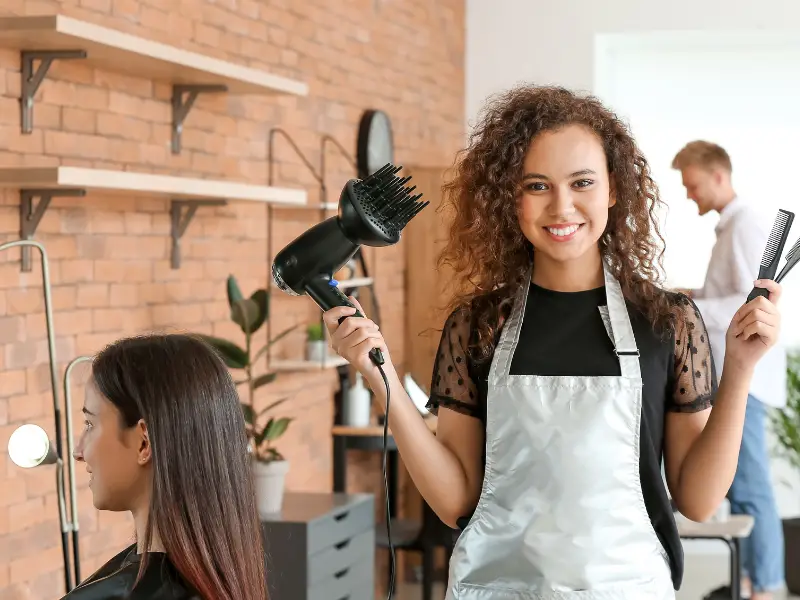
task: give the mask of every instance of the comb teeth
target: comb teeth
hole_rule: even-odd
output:
[[[780,259],[779,253],[785,241],[786,234],[788,234],[787,226],[794,214],[781,209],[775,221],[767,243],[761,263],[762,268],[769,268],[775,261]]]
[[[381,228],[389,231],[398,232],[404,228],[429,202],[418,202],[422,194],[411,195],[417,186],[405,187],[407,183],[411,180],[411,176],[401,178],[396,175],[403,167],[387,164],[379,170],[354,184],[354,188],[364,209]]]
[[[787,262],[792,259],[796,256],[800,257],[800,238],[791,249],[787,252],[786,257]]]

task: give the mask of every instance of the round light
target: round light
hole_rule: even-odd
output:
[[[9,440],[8,447],[9,456],[14,463],[20,467],[25,468],[33,468],[43,463],[48,459],[50,452],[50,441],[45,431],[37,425],[31,424],[26,424],[14,431]]]

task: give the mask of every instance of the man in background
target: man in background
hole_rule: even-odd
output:
[[[723,357],[725,353],[725,334],[731,320],[754,286],[770,231],[762,225],[762,218],[746,200],[737,196],[731,182],[732,166],[728,153],[718,145],[704,141],[692,141],[674,157],[672,167],[680,172],[689,199],[695,202],[701,216],[715,210],[720,216],[716,229],[716,239],[703,288],[689,292],[700,311],[708,330],[714,357]],[[770,460],[766,442],[766,406],[785,407],[787,394],[786,351],[778,345],[763,358],[755,371],[747,403],[742,442],[736,474],[728,494],[732,514],[749,514],[755,518],[754,530],[742,545],[743,574],[742,593],[753,600],[772,600],[774,591],[784,588],[784,545],[782,523],[778,513],[770,475]],[[707,598],[730,597],[730,588],[723,588],[712,592]],[[723,364],[717,363],[720,374]]]

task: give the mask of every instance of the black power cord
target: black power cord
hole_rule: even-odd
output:
[[[391,526],[391,511],[387,470],[388,444],[389,405],[390,401],[390,385],[387,377],[383,369],[382,365],[376,365],[384,381],[386,390],[386,406],[383,433],[383,441],[382,464],[385,491],[386,511],[386,521],[387,533],[390,556],[390,579],[388,588],[387,599],[392,600],[394,595],[396,576],[396,564],[395,549],[392,541]]]

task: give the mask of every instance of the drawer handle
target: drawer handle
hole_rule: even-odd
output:
[[[344,519],[348,516],[349,512],[350,511],[346,511],[334,516],[335,521],[340,521]]]
[[[334,574],[335,579],[339,579],[343,577],[348,573],[349,569],[349,567],[348,567]]]
[[[351,540],[347,538],[347,540],[341,542],[335,545],[335,549],[340,550],[348,546]]]
[[[338,600],[348,600],[350,599],[350,595],[349,594],[347,595],[342,597]]]

